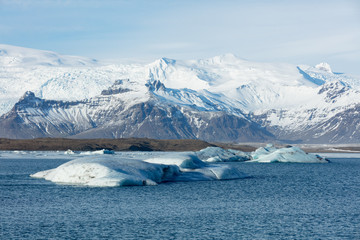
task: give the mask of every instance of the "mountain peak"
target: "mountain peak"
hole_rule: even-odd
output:
[[[36,97],[34,93],[35,92],[30,91],[26,91],[24,94],[15,105],[17,109],[20,109],[28,107],[38,107],[40,104],[41,106],[42,101],[41,99]]]
[[[327,63],[323,62],[318,64],[314,67],[316,68],[323,71],[330,73],[332,73],[332,71],[330,65]]]
[[[168,58],[163,57],[163,58],[160,59],[160,63],[161,62],[168,64],[175,64],[176,62],[176,60]]]
[[[35,97],[35,96],[34,92],[30,91],[26,91],[22,97],[21,96],[20,102],[21,100],[30,99],[34,99]]]
[[[36,65],[47,66],[80,66],[93,65],[98,63],[98,60],[82,57],[61,55],[55,52],[15,46],[3,44],[0,44],[0,63],[4,66],[32,66]]]
[[[222,64],[230,64],[230,65],[238,62],[242,60],[236,56],[235,55],[231,53],[226,53],[228,54],[224,54],[213,57],[208,59],[200,60],[200,62],[204,62],[217,65]]]
[[[161,81],[157,80],[151,81],[149,80],[147,84],[146,82],[146,85],[150,91],[159,91],[159,90],[163,91],[167,88],[165,86]]]

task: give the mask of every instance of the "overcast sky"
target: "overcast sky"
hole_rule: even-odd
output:
[[[219,0],[109,0],[0,0],[0,43],[53,51],[63,54],[85,56],[101,59],[140,59],[150,61],[163,57],[178,59],[194,59],[205,58],[227,53],[232,53],[241,58],[254,61],[279,62],[314,65],[320,62],[328,62],[335,71],[360,74],[360,0],[305,0],[297,1],[271,0],[245,0],[241,1]]]

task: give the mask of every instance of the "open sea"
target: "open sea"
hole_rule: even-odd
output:
[[[48,181],[29,177],[30,174],[56,167],[73,158],[63,153],[29,152],[0,152],[0,239],[158,239],[360,239],[360,156],[356,154],[329,154],[330,164],[275,163],[225,163],[235,166],[250,176],[244,179],[221,181],[184,182],[163,183],[156,186],[113,187],[98,188],[58,185]]]

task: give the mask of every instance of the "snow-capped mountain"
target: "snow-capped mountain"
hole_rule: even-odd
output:
[[[214,139],[214,133],[219,141],[243,141],[250,140],[255,141],[271,139],[274,137],[257,124],[246,119],[239,110],[219,103],[210,93],[206,96],[191,90],[168,89],[159,81],[149,82],[145,85],[140,85],[127,79],[116,81],[112,87],[103,91],[101,95],[86,100],[69,102],[49,100],[45,100],[35,97],[34,93],[27,91],[11,111],[0,118],[0,135],[4,137],[29,138],[50,136],[54,137],[99,138],[143,137],[172,139],[185,138],[197,138],[210,141]]]
[[[269,63],[259,63],[246,61],[229,54],[208,59],[182,61],[164,58],[149,64],[106,64],[91,59],[63,56],[50,52],[0,45],[0,111],[4,114],[0,119],[0,137],[20,138],[49,137],[110,138],[131,137],[168,138],[197,138],[209,141],[265,141],[272,140],[301,142],[344,143],[359,141],[360,78],[344,74],[333,73],[329,64],[322,63],[315,66]],[[18,60],[11,62],[12,57]]]

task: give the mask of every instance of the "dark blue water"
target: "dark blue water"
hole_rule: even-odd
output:
[[[200,182],[167,183],[156,186],[136,187],[98,188],[78,187],[59,185],[40,179],[33,179],[28,175],[38,171],[56,167],[66,161],[61,159],[30,159],[22,157],[10,159],[0,158],[0,239],[181,239],[360,239],[360,159],[333,159],[331,164],[285,164],[232,163],[253,177],[245,179],[224,181]]]

